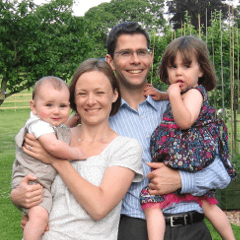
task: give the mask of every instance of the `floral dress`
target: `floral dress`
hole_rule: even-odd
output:
[[[203,95],[203,104],[198,118],[191,128],[186,130],[180,129],[174,120],[170,104],[170,102],[163,116],[163,119],[160,125],[156,128],[151,137],[150,145],[150,149],[153,162],[163,162],[169,167],[173,169],[193,172],[201,170],[211,164],[218,153],[231,178],[235,180],[236,176],[236,172],[233,168],[229,159],[228,138],[227,129],[223,121],[214,117],[215,109],[209,105],[207,92],[204,87],[201,85],[195,88]],[[189,194],[179,194],[179,192],[158,196],[148,194],[148,187],[146,187],[141,191],[140,200],[143,209],[149,207],[153,207],[152,204],[157,204],[160,209],[165,208],[182,201],[196,201],[201,205],[201,200],[206,200],[212,204],[216,204],[218,202],[215,198],[215,190],[208,191],[204,196],[196,197]]]

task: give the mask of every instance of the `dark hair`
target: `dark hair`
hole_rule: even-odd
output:
[[[113,91],[117,90],[118,94],[118,97],[116,102],[112,103],[112,108],[110,113],[110,117],[116,114],[121,104],[121,96],[119,87],[118,82],[109,64],[105,61],[99,59],[91,58],[87,60],[86,60],[79,66],[74,75],[71,83],[69,88],[70,90],[70,106],[73,110],[73,111],[77,112],[77,107],[75,103],[75,87],[80,76],[84,73],[88,72],[97,71],[101,72],[106,75],[109,80],[110,83]]]
[[[170,43],[166,49],[164,54],[160,65],[158,71],[161,81],[169,85],[170,84],[168,79],[167,68],[169,65],[173,65],[177,54],[179,52],[185,62],[190,64],[192,62],[192,58],[193,54],[194,54],[199,65],[203,73],[203,76],[199,78],[198,84],[205,87],[208,92],[214,89],[216,85],[216,76],[214,71],[214,67],[211,62],[209,57],[209,53],[206,44],[201,40],[196,37],[190,36],[183,36],[178,38],[177,38]]]
[[[53,89],[60,90],[65,86],[68,90],[68,86],[66,82],[59,78],[54,76],[46,76],[40,79],[35,83],[34,88],[32,93],[32,97],[33,101],[34,99],[37,95],[40,90],[40,89],[44,83],[49,83],[55,88]]]
[[[112,28],[107,38],[107,42],[106,42],[108,54],[110,54],[113,59],[114,57],[114,52],[115,50],[118,37],[123,34],[127,34],[131,35],[136,34],[142,34],[146,37],[148,48],[150,47],[150,40],[148,34],[138,23],[134,22],[124,22],[122,23],[121,23]]]

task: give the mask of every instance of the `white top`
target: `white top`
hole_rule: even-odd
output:
[[[42,240],[74,240],[116,240],[117,238],[119,219],[120,218],[121,202],[104,218],[98,221],[94,220],[81,206],[70,192],[61,178],[58,174],[52,186],[53,204],[49,220],[49,226],[50,230],[43,235]],[[100,155],[91,157],[84,161],[76,161],[72,162],[73,166],[81,176],[93,184],[97,186],[101,183],[104,173],[109,166],[120,166],[128,168],[136,172],[133,182],[141,181],[143,177],[142,172],[142,147],[136,140],[126,137],[118,136],[106,147]]]
[[[38,138],[43,135],[46,134],[50,133],[54,133],[54,130],[51,124],[42,120],[36,115],[34,115],[31,111],[30,114],[30,118],[26,121],[25,126],[28,130],[29,133],[34,134],[35,137]]]

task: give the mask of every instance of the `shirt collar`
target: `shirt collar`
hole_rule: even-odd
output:
[[[151,96],[147,96],[146,100],[140,104],[146,103],[150,105],[151,106],[156,110],[158,109],[158,102],[160,101],[157,101],[153,100]],[[121,101],[121,107],[126,106],[130,107],[128,103],[122,98]]]

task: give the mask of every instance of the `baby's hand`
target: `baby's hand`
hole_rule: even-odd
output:
[[[158,101],[162,99],[163,99],[162,96],[161,92],[160,92],[155,88],[154,88],[152,84],[146,84],[143,91],[144,96],[147,97],[149,94],[154,100]]]

